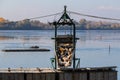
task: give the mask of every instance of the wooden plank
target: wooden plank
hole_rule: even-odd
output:
[[[109,80],[117,80],[116,73],[117,72],[109,72]]]
[[[104,72],[96,72],[96,79],[99,80],[104,80],[103,73]]]
[[[82,72],[81,74],[80,72],[80,80],[87,80],[87,73],[86,72]]]
[[[2,77],[3,79],[4,80],[14,80],[14,74],[10,73],[4,73]]]
[[[59,73],[59,80],[64,80],[64,73]]]
[[[33,80],[40,80],[40,73],[34,73],[33,76]]]
[[[45,73],[41,73],[40,76],[40,80],[46,80],[46,74]]]
[[[3,73],[2,77],[3,79],[4,80],[9,80],[9,73]]]
[[[80,73],[78,72],[77,72],[73,74],[74,78],[74,80],[80,80],[80,75],[79,77]]]
[[[96,80],[96,72],[90,72],[90,80]]]
[[[46,80],[55,80],[55,74],[53,73],[47,73],[46,76]]]
[[[24,74],[22,73],[14,73],[14,80],[24,80]]]
[[[68,72],[70,73],[66,72],[64,74],[64,80],[72,80],[72,73]]]
[[[12,73],[9,73],[9,79],[7,80],[14,80],[15,79],[14,74],[15,73],[10,74]]]
[[[109,72],[104,72],[104,80],[109,80]]]
[[[26,73],[26,76],[27,80],[33,80],[33,73]]]
[[[3,80],[2,74],[4,73],[0,73],[0,80]]]

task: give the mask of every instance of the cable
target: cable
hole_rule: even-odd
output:
[[[75,12],[69,11],[68,12],[70,13],[83,16],[95,18],[102,19],[111,20],[120,21],[120,19],[110,18],[97,16],[85,14]]]
[[[67,11],[67,13],[72,14],[70,13],[82,16],[90,17],[95,18],[102,19],[111,20],[120,21],[120,19],[111,18],[105,17],[96,16],[87,14],[80,13],[71,11]],[[29,18],[26,20],[38,19],[52,16],[58,15],[63,13],[64,12],[60,12],[58,13],[52,14],[38,17]],[[12,22],[8,22],[6,23],[10,23]],[[18,20],[21,21],[23,20]],[[18,22],[17,20],[16,22]]]
[[[61,14],[62,12],[58,13],[48,15],[37,17],[29,18],[29,20],[34,19],[38,19],[48,17]]]
[[[30,20],[43,18],[53,16],[58,15],[63,13],[64,12],[61,12],[53,14],[43,16],[30,18],[24,20],[29,20]],[[11,22],[5,22],[4,24],[13,23]],[[14,22],[24,21],[22,20],[18,20],[20,21],[16,21]],[[0,23],[1,23],[1,22],[0,21]]]

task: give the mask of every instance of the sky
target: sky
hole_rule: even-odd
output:
[[[6,19],[11,21],[15,21],[22,20],[27,18],[28,19],[34,17],[42,16],[56,13],[61,12],[62,12],[64,8],[64,4],[65,6],[66,4],[68,12],[69,11],[72,11],[80,13],[88,14],[98,16],[108,17],[112,18],[116,18],[120,19],[120,0],[0,0],[0,17],[2,17]],[[87,17],[79,16],[77,17],[81,18],[85,18]],[[75,19],[77,18],[76,16]]]

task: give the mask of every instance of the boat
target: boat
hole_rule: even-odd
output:
[[[33,48],[38,49],[40,47],[38,46],[32,46],[29,48]]]
[[[6,52],[43,52],[50,51],[50,49],[38,48],[29,48],[27,49],[23,48],[17,49],[19,48],[15,49],[4,49],[1,51]]]

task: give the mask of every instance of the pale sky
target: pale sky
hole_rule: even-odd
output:
[[[93,15],[106,17],[119,18],[120,20],[120,0],[0,0],[0,17],[2,17],[11,21],[16,21],[28,18],[42,16],[50,14],[53,14],[58,12],[62,12],[65,4],[66,6],[67,4],[67,9],[71,11],[82,13]]]

